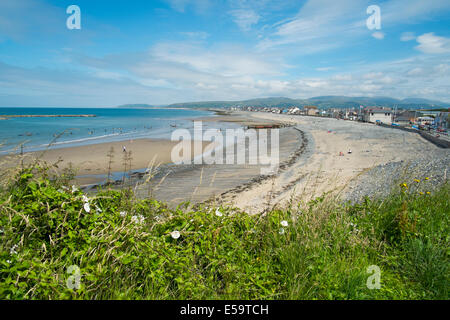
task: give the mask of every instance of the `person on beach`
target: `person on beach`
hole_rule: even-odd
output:
[[[126,152],[126,148],[127,147],[123,146],[123,152]]]

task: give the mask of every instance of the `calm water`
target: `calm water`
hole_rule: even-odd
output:
[[[71,108],[0,108],[0,115],[24,115],[28,114],[35,115],[93,114],[97,117],[87,118],[13,118],[6,120],[0,120],[0,153],[11,152],[24,142],[24,151],[38,150],[45,148],[53,141],[52,146],[57,147],[75,146],[102,142],[119,141],[134,138],[146,138],[169,139],[174,128],[193,128],[192,118],[213,116],[213,113],[205,111],[177,109],[117,109]],[[212,126],[214,123],[204,123],[205,126]]]

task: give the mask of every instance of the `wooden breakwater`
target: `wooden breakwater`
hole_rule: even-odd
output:
[[[4,120],[10,118],[46,118],[65,117],[96,117],[96,115],[92,114],[81,114],[79,115],[70,114],[66,115],[0,115],[0,120]]]
[[[247,131],[249,129],[275,129],[279,128],[290,127],[291,125],[283,123],[269,123],[271,124],[265,123],[254,123],[252,124],[248,124],[246,127]]]

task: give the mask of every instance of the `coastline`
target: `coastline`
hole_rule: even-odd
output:
[[[0,115],[0,119],[17,118],[62,118],[67,117],[72,118],[76,118],[80,117],[81,118],[85,118],[96,117],[96,115],[92,114],[81,114],[79,115],[74,114],[70,115]]]
[[[170,140],[173,128],[188,129],[193,126],[191,119],[213,116],[212,112],[197,110],[168,110],[164,108],[150,109],[89,108],[0,108],[0,117],[5,118],[0,129],[0,155],[5,155],[22,151],[31,152],[57,148],[64,148],[109,142],[148,138],[155,139]],[[96,117],[80,117],[80,115],[92,115]],[[14,115],[20,115],[17,119]]]
[[[131,153],[131,168],[126,168],[131,171],[145,169],[151,166],[156,166],[171,163],[171,154],[172,148],[179,142],[175,141],[154,139],[130,139],[130,140],[102,143],[71,147],[52,149],[42,151],[30,152],[24,154],[24,163],[29,163],[37,158],[51,164],[57,163],[60,171],[70,167],[76,169],[77,181],[80,186],[100,183],[104,180],[108,173],[108,169],[109,159],[108,154],[112,147],[114,151],[111,166],[111,173],[116,173],[124,171],[124,156],[123,147],[125,147],[126,151]],[[0,159],[6,160],[6,164],[1,165],[4,167],[8,165],[8,158],[14,165],[20,157],[19,155],[0,157]],[[214,143],[203,143],[202,153],[214,148]],[[191,146],[191,157],[200,155]]]
[[[43,153],[43,159],[51,163],[63,159],[66,166],[71,162],[74,167],[78,168],[76,183],[91,193],[95,193],[95,187],[105,181],[108,165],[107,153],[112,146],[115,150],[114,162],[111,168],[115,182],[112,187],[120,187],[120,179],[123,175],[122,146],[132,153],[130,185],[134,185],[138,196],[142,198],[150,196],[174,206],[182,202],[226,204],[242,209],[251,214],[259,213],[273,206],[285,207],[296,201],[307,201],[328,192],[334,193],[338,196],[343,195],[344,199],[356,201],[363,196],[375,192],[372,188],[363,188],[367,181],[373,184],[374,179],[368,178],[368,172],[375,172],[380,166],[399,171],[400,165],[391,166],[392,163],[407,163],[418,159],[425,154],[430,158],[445,158],[439,164],[449,167],[449,149],[440,149],[416,134],[382,127],[370,124],[324,118],[237,111],[233,111],[197,120],[216,122],[230,122],[246,127],[254,125],[280,125],[280,170],[274,175],[260,175],[261,166],[239,165],[176,165],[171,163],[170,155],[172,148],[179,142],[151,139],[138,139],[48,150]],[[158,169],[153,172],[154,176],[148,184],[142,183],[146,180],[145,171],[151,163]],[[214,143],[204,141],[202,153],[215,147]],[[378,189],[383,189],[383,182],[376,182]],[[440,180],[447,180],[446,173]],[[26,155],[37,155],[37,151]],[[366,191],[354,193],[360,189]]]
[[[438,147],[414,133],[400,131],[371,124],[325,118],[301,116],[280,115],[267,113],[252,113],[253,117],[260,119],[275,119],[288,122],[310,135],[309,141],[312,155],[305,161],[297,161],[285,172],[281,172],[274,180],[255,185],[245,193],[237,193],[233,201],[233,205],[249,212],[263,212],[267,207],[263,205],[266,198],[262,195],[272,194],[270,201],[271,206],[285,207],[297,202],[306,202],[327,193],[332,193],[336,196],[348,200],[357,201],[365,195],[370,195],[374,192],[373,188],[367,188],[356,197],[345,198],[347,194],[374,182],[366,179],[364,174],[372,171],[381,166],[401,162],[403,166],[393,166],[391,171],[386,172],[386,176],[391,176],[398,171],[404,172],[408,170],[408,164],[415,161],[420,161],[426,165],[430,159],[441,159],[441,167],[436,170],[445,171],[450,167],[450,149],[442,149]],[[376,187],[386,191],[386,186],[380,182]],[[443,180],[448,180],[445,174]],[[408,177],[412,180],[416,177]]]

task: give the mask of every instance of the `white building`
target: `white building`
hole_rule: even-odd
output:
[[[301,110],[297,107],[292,107],[288,109],[287,113],[290,114],[300,114],[301,112]]]
[[[371,107],[364,109],[364,113],[363,118],[365,122],[376,123],[391,124],[392,124],[392,119],[393,115],[391,110],[390,109],[370,108]]]

